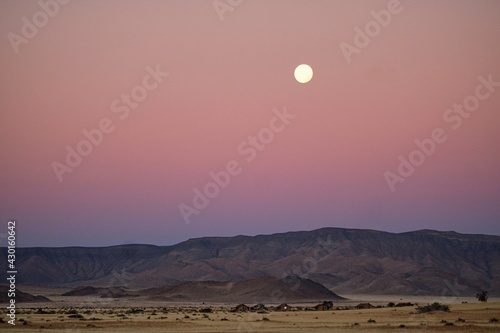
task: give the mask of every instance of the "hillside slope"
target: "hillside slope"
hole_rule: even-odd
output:
[[[173,285],[183,281],[239,281],[270,276],[281,278],[287,276],[297,276],[320,283],[337,293],[394,294],[461,296],[471,296],[481,289],[488,290],[491,295],[500,295],[500,236],[458,234],[454,232],[441,232],[426,230],[398,234],[369,230],[358,230],[334,228],[324,228],[312,231],[290,232],[270,235],[196,238],[172,246],[128,245],[100,248],[71,247],[67,248],[19,248],[17,255],[18,284],[117,286],[144,288]],[[0,263],[5,266],[5,248]]]
[[[184,301],[207,302],[224,302],[239,303],[243,302],[254,303],[276,303],[298,301],[338,300],[343,299],[320,284],[310,280],[296,277],[288,277],[281,279],[270,277],[264,277],[248,280],[232,282],[206,281],[186,281],[174,285],[138,290],[132,290],[122,287],[95,288],[90,286],[78,287],[62,295],[65,296],[93,296],[101,298],[140,297],[151,300],[160,301]]]

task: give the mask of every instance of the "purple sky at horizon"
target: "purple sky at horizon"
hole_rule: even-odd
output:
[[[17,219],[18,246],[102,246],[132,243],[171,245],[193,237],[251,235],[332,227],[356,228],[398,232],[426,229],[500,235],[500,53],[500,2],[451,0],[321,1],[317,0],[235,1],[222,0],[70,1],[0,1],[1,66],[0,133],[2,165],[0,176],[0,216],[5,234],[8,219]],[[309,83],[301,84],[294,79],[294,68],[301,64],[310,64],[315,74]],[[217,186],[210,175],[229,168],[233,174],[223,175]],[[68,159],[68,148],[83,156]],[[400,167],[400,156],[414,166]],[[209,192],[201,200],[195,189]],[[83,132],[93,133],[92,144]],[[414,141],[425,143],[421,149]]]

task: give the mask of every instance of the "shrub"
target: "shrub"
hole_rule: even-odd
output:
[[[432,303],[432,304],[424,306],[418,306],[417,309],[418,313],[423,313],[435,311],[442,311],[449,312],[450,310],[449,306],[436,302]]]
[[[201,313],[212,313],[212,309],[210,308],[204,308],[198,311]]]
[[[478,301],[483,302],[487,302],[488,298],[488,294],[487,291],[482,291],[476,294],[476,299],[477,297]]]
[[[83,315],[79,314],[71,314],[67,316],[70,318],[76,318],[80,319],[84,318]]]
[[[394,306],[397,307],[403,307],[414,306],[414,304],[410,302],[402,302],[398,303]]]
[[[495,318],[492,318],[488,321],[491,323],[497,323],[499,320],[498,319],[494,317]]]
[[[367,322],[370,323],[376,323],[376,320],[374,320],[370,318]]]

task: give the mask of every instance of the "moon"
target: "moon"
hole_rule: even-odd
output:
[[[308,82],[312,79],[313,75],[313,71],[311,67],[309,65],[305,64],[300,64],[302,65],[297,66],[294,72],[295,79],[300,83],[306,83]]]

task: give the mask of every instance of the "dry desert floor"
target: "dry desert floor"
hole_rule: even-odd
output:
[[[16,326],[8,325],[5,306],[2,306],[2,318],[6,321],[0,324],[0,332],[64,332],[68,333],[91,332],[260,332],[368,332],[372,333],[386,332],[500,332],[500,323],[493,319],[500,319],[500,302],[490,302],[486,303],[468,302],[468,303],[452,304],[450,312],[433,312],[422,314],[417,314],[414,306],[393,308],[386,307],[382,308],[324,311],[298,311],[257,313],[253,312],[231,312],[232,307],[220,306],[211,306],[212,312],[204,314],[201,310],[210,306],[154,307],[26,307],[16,309]]]

